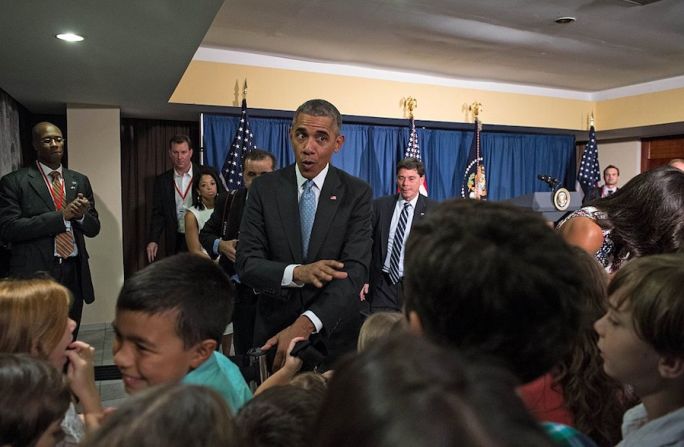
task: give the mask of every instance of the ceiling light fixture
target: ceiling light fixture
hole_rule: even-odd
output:
[[[61,40],[63,40],[69,42],[79,42],[84,40],[84,37],[80,35],[72,33],[60,33],[62,34],[57,34],[55,37]]]
[[[566,17],[559,17],[553,20],[557,23],[560,24],[566,24],[571,23],[576,21],[576,18],[574,17],[564,16]]]

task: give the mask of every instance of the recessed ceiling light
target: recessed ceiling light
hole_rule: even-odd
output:
[[[557,23],[560,24],[566,24],[571,23],[576,21],[576,18],[574,17],[564,16],[566,17],[559,17],[553,20]]]
[[[61,40],[63,40],[69,42],[79,42],[84,40],[84,37],[80,35],[72,33],[63,33],[61,34],[57,34],[55,37]]]

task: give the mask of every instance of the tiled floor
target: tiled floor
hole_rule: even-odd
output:
[[[95,348],[95,366],[109,365],[113,365],[112,352],[112,344],[114,336],[112,328],[107,325],[83,325],[80,330],[77,338],[89,344]],[[118,407],[127,397],[121,380],[104,380],[97,382],[99,392],[104,407]]]

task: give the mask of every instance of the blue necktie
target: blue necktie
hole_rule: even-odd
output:
[[[315,216],[316,208],[316,203],[315,194],[313,190],[314,182],[311,180],[307,180],[303,185],[303,191],[299,202],[299,206],[303,254],[304,258],[306,258],[308,253],[308,249],[311,232]]]
[[[400,279],[399,272],[400,256],[404,241],[404,237],[410,204],[409,202],[405,202],[395,231],[390,261],[390,266],[388,274],[389,274],[392,284],[397,284]]]

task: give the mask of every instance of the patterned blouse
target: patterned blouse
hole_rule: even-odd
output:
[[[608,273],[612,273],[618,270],[623,262],[629,257],[629,254],[620,257],[616,252],[615,244],[611,238],[612,229],[602,229],[603,241],[601,246],[594,255]],[[594,207],[588,206],[575,211],[559,222],[556,229],[560,229],[566,222],[575,217],[584,217],[590,219],[596,223],[600,219],[606,219],[606,214]]]

